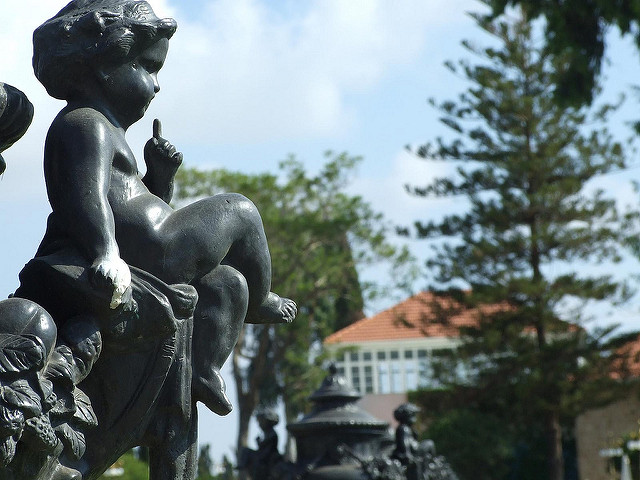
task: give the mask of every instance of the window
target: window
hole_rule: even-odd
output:
[[[389,382],[388,364],[378,364],[378,389],[380,394],[390,393]]]
[[[426,387],[430,385],[432,380],[432,374],[430,366],[428,361],[425,357],[418,362],[418,387]]]
[[[353,387],[356,391],[360,391],[360,374],[359,367],[355,366],[351,368],[351,382]]]
[[[373,385],[373,368],[371,365],[367,365],[364,367],[365,389],[365,393],[373,393],[374,390]]]
[[[416,374],[416,366],[414,362],[405,362],[405,374],[406,390],[417,390],[418,382]]]
[[[402,393],[402,388],[401,367],[400,362],[391,362],[391,393]]]
[[[396,345],[396,349],[384,350],[370,347],[356,350],[344,350],[341,354],[336,352],[336,357],[344,361],[335,363],[339,373],[346,376],[353,389],[362,394],[377,394],[402,393],[416,390],[420,388],[437,388],[440,384],[440,365],[451,363],[451,369],[461,366],[451,362],[455,357],[455,349],[449,348],[420,348]],[[466,373],[458,370],[457,373]]]

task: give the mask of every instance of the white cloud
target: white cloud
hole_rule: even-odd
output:
[[[192,141],[239,142],[258,142],[305,137],[335,136],[348,131],[358,119],[346,96],[366,92],[397,67],[410,62],[423,50],[427,33],[445,19],[444,14],[451,11],[444,1],[425,2],[417,0],[317,1],[308,3],[304,11],[278,13],[257,0],[219,0],[210,3],[196,22],[179,19],[179,31],[172,41],[168,62],[160,77],[164,90],[157,99],[162,116],[180,116],[191,120],[178,122],[182,128],[176,133]]]
[[[411,195],[406,192],[404,186],[423,187],[431,183],[435,178],[450,176],[455,173],[455,166],[446,161],[429,161],[421,159],[407,151],[399,151],[393,159],[391,168],[380,175],[372,175],[372,171],[366,176],[359,176],[352,185],[353,190],[371,203],[374,209],[381,212],[396,225],[411,226],[417,219],[422,221],[441,218],[443,214],[462,212],[467,204],[466,200],[462,197],[436,198],[427,198]]]
[[[172,40],[167,64],[160,74],[162,91],[152,105],[146,118],[130,130],[129,138],[136,152],[150,135],[152,118],[160,117],[175,144],[243,144],[325,138],[345,138],[361,118],[348,96],[370,91],[384,78],[393,78],[394,70],[415,60],[425,47],[426,36],[459,16],[459,9],[470,4],[469,0],[438,1],[404,0],[337,0],[315,1],[278,11],[266,2],[255,0],[217,0],[208,2],[200,15],[190,15],[188,21],[180,16],[185,4],[172,0],[154,0],[152,4],[159,15],[173,15],[179,19],[179,31]],[[41,147],[50,121],[62,105],[49,97],[33,75],[31,67],[31,36],[34,29],[66,4],[66,0],[24,0],[3,5],[4,26],[0,34],[3,68],[1,81],[13,84],[25,91],[36,107],[34,122],[26,137],[6,155],[10,169],[19,164],[30,186],[34,178],[41,178]],[[0,203],[9,201],[25,186],[18,182],[6,182],[0,192]]]

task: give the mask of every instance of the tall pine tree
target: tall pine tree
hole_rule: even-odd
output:
[[[477,16],[478,25],[497,40],[496,47],[480,48],[463,44],[482,61],[477,66],[464,62],[447,66],[467,79],[471,86],[455,100],[434,104],[443,114],[442,121],[451,131],[452,140],[439,138],[416,151],[425,160],[449,160],[456,166],[454,174],[431,181],[429,185],[408,187],[413,194],[426,197],[463,197],[468,203],[467,213],[447,215],[438,221],[416,222],[418,236],[434,239],[434,253],[428,264],[437,282],[468,307],[499,303],[500,309],[485,309],[475,328],[465,329],[459,355],[468,360],[468,368],[453,389],[477,405],[489,405],[503,422],[519,423],[521,436],[540,429],[546,445],[546,462],[535,477],[563,480],[562,420],[573,417],[584,405],[591,379],[602,378],[601,338],[583,328],[584,313],[580,307],[587,301],[624,298],[625,288],[609,276],[594,274],[584,266],[591,261],[620,261],[621,221],[614,202],[601,191],[586,188],[586,183],[600,175],[625,168],[624,148],[602,127],[611,106],[594,113],[583,108],[559,108],[553,97],[555,74],[568,66],[567,60],[536,47],[530,26],[524,19],[489,22]],[[600,127],[587,132],[586,125]],[[568,300],[574,308],[565,308]]]

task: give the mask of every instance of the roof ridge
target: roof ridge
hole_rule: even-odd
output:
[[[431,291],[420,291],[400,302],[371,316],[363,318],[333,333],[324,339],[324,343],[330,344],[353,340],[352,338],[363,337],[362,341],[385,339],[417,338],[428,336],[456,336],[445,328],[432,327],[431,335],[415,324],[416,316],[422,316],[421,309],[427,305],[427,300],[434,298]],[[358,334],[366,329],[366,333]]]
[[[359,327],[362,323],[373,320],[377,317],[386,313],[392,313],[392,311],[407,303],[411,300],[420,296],[424,295],[428,295],[432,292],[426,291],[421,291],[416,293],[415,293],[401,302],[394,305],[372,315],[358,320],[335,332],[326,337],[324,341],[326,342],[333,339],[335,337],[340,337],[347,333],[355,328]]]

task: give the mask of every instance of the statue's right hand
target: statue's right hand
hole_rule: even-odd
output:
[[[162,137],[162,125],[159,119],[154,119],[153,124],[153,135],[151,139],[147,141],[144,147],[144,158],[148,168],[158,168],[169,169],[174,173],[182,163],[183,158],[183,154],[177,151],[175,146]]]
[[[116,309],[120,304],[128,305],[135,301],[132,299],[131,282],[131,274],[128,266],[121,258],[117,257],[100,257],[91,265],[91,278],[94,285],[98,288],[109,289],[112,293],[110,304],[110,309]]]

